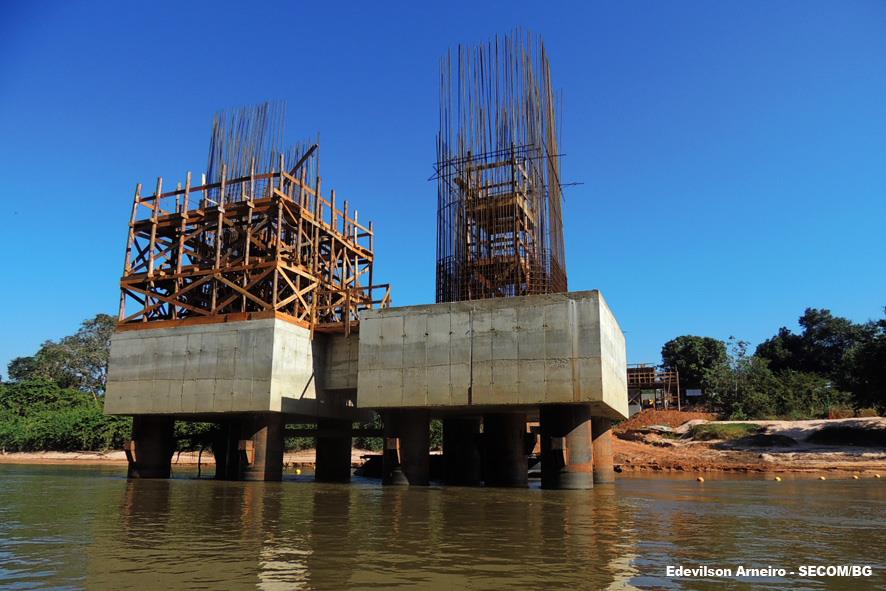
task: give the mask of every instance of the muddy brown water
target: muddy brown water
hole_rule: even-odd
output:
[[[692,479],[621,477],[616,485],[585,492],[455,488],[385,488],[370,480],[357,480],[350,485],[318,485],[302,479],[280,483],[235,483],[193,479],[193,473],[180,472],[170,481],[126,481],[121,467],[26,466],[0,465],[0,587],[11,589],[572,589],[715,589],[727,588],[812,589],[865,589],[886,587],[886,479],[846,480],[719,478],[708,475],[704,484]],[[874,570],[871,577],[844,578],[791,575],[759,578],[678,578],[667,575],[667,566],[716,568],[773,567],[796,571],[803,565],[868,565]]]

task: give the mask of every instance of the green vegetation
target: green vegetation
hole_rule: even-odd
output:
[[[7,451],[43,451],[104,450],[121,447],[130,434],[131,420],[123,417],[110,417],[103,415],[101,399],[97,400],[89,393],[69,388],[63,388],[50,380],[36,379],[12,384],[0,384],[0,449]]]
[[[704,423],[692,426],[689,430],[689,436],[693,439],[704,441],[715,440],[730,440],[739,439],[756,434],[762,431],[761,427],[757,425],[746,423]]]
[[[803,332],[795,334],[783,326],[775,336],[757,346],[756,356],[768,360],[770,368],[775,372],[792,371],[816,374],[828,380],[837,388],[851,393],[854,408],[875,407],[882,411],[886,405],[886,318],[861,324],[831,314],[830,310],[808,308],[799,320]]]
[[[110,338],[115,326],[114,317],[99,313],[94,318],[84,321],[76,333],[57,341],[46,341],[33,356],[16,358],[8,365],[9,383],[0,383],[0,448],[9,451],[58,451],[119,449],[130,435],[131,419],[123,417],[110,417],[103,414],[103,395],[105,387]]]
[[[661,352],[663,363],[666,367],[675,368],[679,373],[682,388],[703,388],[706,372],[709,368],[721,366],[727,362],[727,351],[725,343],[719,340],[709,337],[687,335],[676,338],[664,344]]]
[[[52,381],[62,388],[71,388],[91,393],[96,400],[104,393],[105,387],[111,336],[115,330],[116,320],[111,315],[99,314],[91,319],[84,321],[76,333],[63,338],[57,342],[50,340],[45,342],[33,356],[15,358],[8,364],[8,376],[10,381],[17,382],[42,379]]]
[[[678,368],[683,387],[702,387],[712,409],[731,419],[756,419],[782,417],[792,419],[817,418],[838,415],[871,415],[886,410],[886,319],[859,324],[832,315],[830,311],[809,308],[798,321],[803,330],[799,335],[782,327],[775,336],[760,344],[753,355],[748,353],[748,343],[731,338],[728,350],[725,343],[708,337],[682,336],[666,343],[661,351],[665,366]]]

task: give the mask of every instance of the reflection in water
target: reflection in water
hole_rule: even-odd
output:
[[[0,586],[108,589],[182,588],[269,589],[492,589],[513,588],[542,589],[721,588],[723,580],[673,579],[664,576],[667,565],[726,567],[797,566],[804,564],[871,564],[878,580],[773,578],[739,583],[758,588],[858,588],[883,584],[884,528],[884,484],[880,481],[809,481],[713,480],[702,485],[690,480],[621,479],[616,485],[588,491],[558,491],[455,488],[383,488],[369,481],[340,486],[305,483],[241,483],[190,479],[126,481],[116,469],[0,466]]]

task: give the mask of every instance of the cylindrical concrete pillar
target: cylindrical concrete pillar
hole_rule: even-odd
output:
[[[410,485],[425,486],[429,484],[430,466],[430,431],[429,426],[430,420],[429,411],[422,409],[401,410],[397,421],[400,441],[400,460],[404,476]]]
[[[175,448],[174,431],[174,418],[165,416],[139,415],[133,417],[132,432],[132,438],[127,449],[127,456],[129,460],[128,473],[128,478],[169,478],[171,473],[171,458]]]
[[[220,480],[236,480],[239,475],[239,469],[237,459],[235,452],[239,438],[239,424],[231,421],[226,421],[217,425],[217,429],[212,440],[212,450],[215,461],[215,479]]]
[[[485,486],[500,487],[528,487],[528,458],[525,450],[526,413],[487,413],[483,418],[484,474]]]
[[[593,487],[593,455],[592,424],[589,405],[577,404],[573,405],[545,405],[540,408],[540,420],[542,463],[542,487],[554,489],[589,489]]]
[[[560,488],[560,475],[565,466],[564,443],[563,439],[566,430],[563,424],[567,422],[564,417],[565,411],[562,405],[541,405],[539,410],[540,455],[541,463],[541,488],[552,489]]]
[[[352,446],[351,429],[351,422],[346,420],[320,419],[317,424],[318,430],[318,435],[316,439],[316,452],[315,481],[322,482],[349,482],[351,478],[351,450]]]
[[[256,413],[243,418],[240,422],[240,438],[238,445],[240,468],[239,472],[241,480],[250,481],[278,481],[282,480],[283,462],[284,432],[284,422],[283,415],[279,413]]]
[[[443,419],[443,447],[444,479],[447,484],[465,486],[479,486],[482,482],[482,464],[479,443],[481,419],[475,418],[452,417]]]
[[[382,416],[384,425],[383,430],[382,473],[382,484],[387,485],[405,485],[409,483],[404,476],[400,462],[400,455],[399,432],[398,428],[399,422],[399,411],[393,410],[384,412]]]
[[[593,445],[593,479],[595,484],[612,483],[615,481],[614,463],[612,442],[611,419],[604,417],[592,417]]]

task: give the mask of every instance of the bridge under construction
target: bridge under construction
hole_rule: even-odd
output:
[[[118,329],[112,340],[105,412],[133,417],[133,436],[127,447],[130,477],[169,477],[176,420],[212,422],[219,426],[212,445],[218,479],[281,480],[285,437],[296,432],[287,425],[316,425],[306,432],[316,438],[316,480],[342,482],[351,479],[351,441],[355,435],[383,436],[382,477],[385,484],[427,485],[430,480],[430,420],[442,419],[444,479],[448,484],[527,487],[529,452],[539,438],[542,487],[583,489],[613,480],[610,422],[628,414],[625,339],[600,291],[567,292],[557,101],[547,53],[540,39],[517,32],[478,46],[456,48],[441,60],[440,117],[436,162],[437,202],[436,304],[393,308],[390,285],[374,282],[375,229],[349,201],[322,187],[319,142],[283,144],[283,104],[271,103],[218,114],[213,123],[207,172],[167,188],[159,178],[152,194],[136,186],[122,278]],[[380,415],[381,430],[353,428]]]

